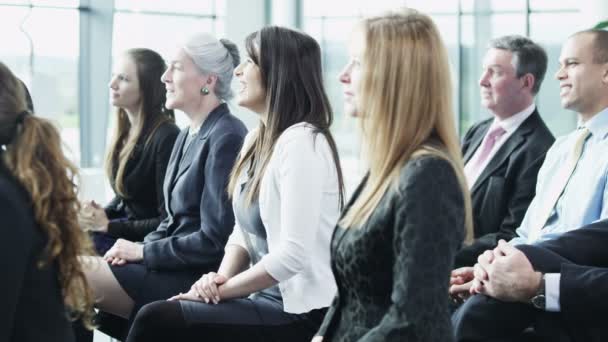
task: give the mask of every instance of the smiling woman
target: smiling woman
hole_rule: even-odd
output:
[[[259,126],[249,133],[231,176],[229,186],[236,218],[234,230],[226,246],[225,255],[219,268],[205,274],[185,293],[175,293],[171,301],[160,301],[146,305],[137,315],[127,341],[199,341],[203,335],[208,341],[309,341],[322,319],[335,291],[329,263],[329,241],[343,201],[343,189],[341,171],[334,141],[329,129],[333,118],[331,108],[322,82],[320,49],[318,43],[307,34],[282,27],[267,27],[248,36],[245,43],[249,57],[234,70],[241,84],[237,102],[259,115]]]

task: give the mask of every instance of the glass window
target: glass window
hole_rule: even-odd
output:
[[[225,0],[207,0],[203,1],[199,0],[174,0],[170,1],[164,0],[115,0],[115,9],[120,10],[145,11],[168,13],[182,13],[196,15],[217,14],[217,8],[221,8],[225,7]]]
[[[458,13],[458,1],[456,0],[406,0],[405,2],[408,7],[414,8],[420,11],[425,12],[430,14],[435,13]]]
[[[158,52],[165,58],[170,58],[181,40],[186,39],[188,35],[200,32],[210,32],[221,37],[222,32],[216,32],[215,20],[208,18],[202,18],[132,13],[119,13],[114,14],[113,47],[113,55],[116,55],[130,48],[141,47],[152,49]]]
[[[74,9],[59,9],[0,6],[0,31],[6,37],[11,37],[11,44],[0,44],[0,59],[20,78],[26,83],[32,95],[37,114],[51,119],[57,123],[67,148],[67,152],[78,164],[80,153],[78,103],[79,11]],[[48,25],[50,19],[54,25]]]
[[[579,6],[580,0],[562,0],[558,1],[552,0],[530,0],[530,9],[533,11],[559,10],[560,11],[564,10],[575,11],[579,10],[580,4]]]
[[[461,96],[460,129],[461,134],[464,134],[473,124],[482,119],[487,118],[489,114],[485,109],[480,106],[480,98],[478,81],[481,75],[482,65],[483,58],[486,52],[488,44],[490,40],[504,35],[515,34],[525,35],[525,22],[526,18],[524,14],[485,14],[481,15],[462,15],[461,52],[462,61],[460,73]]]
[[[501,0],[461,0],[461,7],[462,11],[467,13],[474,12],[495,12],[516,11],[520,11],[523,13],[526,9],[526,0],[511,0],[507,1]]]
[[[26,5],[41,6],[62,7],[77,8],[79,5],[79,0],[0,0],[0,5],[5,4],[11,4]]]

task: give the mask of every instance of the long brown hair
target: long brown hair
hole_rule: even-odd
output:
[[[122,197],[128,197],[124,184],[124,179],[126,166],[133,153],[135,148],[138,143],[148,144],[156,129],[165,122],[174,122],[174,112],[165,108],[166,94],[165,87],[160,78],[166,69],[166,64],[160,55],[154,51],[142,48],[126,50],[125,55],[133,61],[136,67],[136,76],[139,81],[140,93],[142,103],[138,115],[137,124],[133,128],[124,108],[116,108],[117,121],[114,132],[106,158],[105,168],[106,174],[115,191]],[[144,142],[140,141],[143,135],[145,137]]]
[[[282,27],[270,26],[253,33],[246,38],[246,47],[248,55],[260,69],[262,85],[266,92],[266,124],[261,122],[255,133],[251,143],[242,154],[232,171],[228,189],[230,194],[232,194],[239,175],[250,165],[257,165],[251,174],[252,180],[245,198],[247,204],[259,195],[260,183],[279,136],[288,128],[296,123],[305,122],[313,125],[315,134],[321,134],[326,138],[332,153],[339,184],[339,202],[342,207],[344,200],[343,178],[336,145],[330,130],[333,119],[333,113],[323,83],[320,48],[316,40],[304,33]]]
[[[369,163],[369,175],[365,187],[340,222],[345,227],[358,227],[367,221],[388,189],[396,185],[401,168],[409,160],[422,154],[432,154],[449,161],[453,167],[462,190],[465,209],[466,242],[472,240],[472,217],[469,191],[465,181],[462,158],[452,112],[452,87],[447,52],[435,25],[429,17],[414,10],[404,10],[366,19],[357,27],[365,43],[365,51],[362,56],[361,101],[360,107],[364,155]],[[432,144],[433,136],[440,144]]]
[[[2,161],[17,180],[29,194],[32,204],[35,220],[48,240],[45,248],[41,255],[38,266],[53,265],[58,268],[58,278],[65,304],[75,318],[81,317],[86,325],[91,326],[93,314],[93,297],[88,285],[79,259],[80,255],[93,254],[90,240],[80,228],[77,219],[79,204],[77,197],[77,169],[63,154],[59,132],[50,121],[30,114],[21,115],[27,108],[24,90],[18,80],[4,64],[0,63],[0,115],[3,119],[16,121],[19,117],[20,123],[16,125],[12,140],[5,145]]]

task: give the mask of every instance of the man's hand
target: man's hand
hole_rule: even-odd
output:
[[[500,300],[510,302],[528,302],[538,290],[541,283],[542,275],[540,272],[536,272],[523,252],[501,240],[493,252],[492,258],[488,254],[484,253],[484,257],[480,257],[475,269],[475,284],[472,289],[477,293],[481,293]]]
[[[474,271],[473,267],[462,267],[457,269],[456,269],[451,272],[449,293],[452,298],[455,302],[462,302],[467,299],[470,295],[470,290],[474,276]]]

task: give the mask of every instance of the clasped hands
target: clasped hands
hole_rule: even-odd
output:
[[[170,298],[167,300],[182,300],[201,301],[209,304],[210,303],[217,304],[221,301],[220,288],[229,278],[214,272],[209,273],[205,274],[197,281],[193,284],[189,291],[185,293],[181,293]]]
[[[78,219],[80,226],[84,229],[93,231],[106,233],[108,229],[109,220],[106,214],[104,209],[98,204],[94,201],[90,201],[81,203],[81,209],[78,215]]]
[[[524,253],[500,239],[498,246],[493,250],[487,250],[478,257],[478,263],[473,267],[462,267],[452,271],[451,275],[449,292],[454,301],[461,302],[465,300],[470,296],[476,294],[483,294],[507,302],[526,302],[535,295],[541,282],[542,274],[535,271]]]

